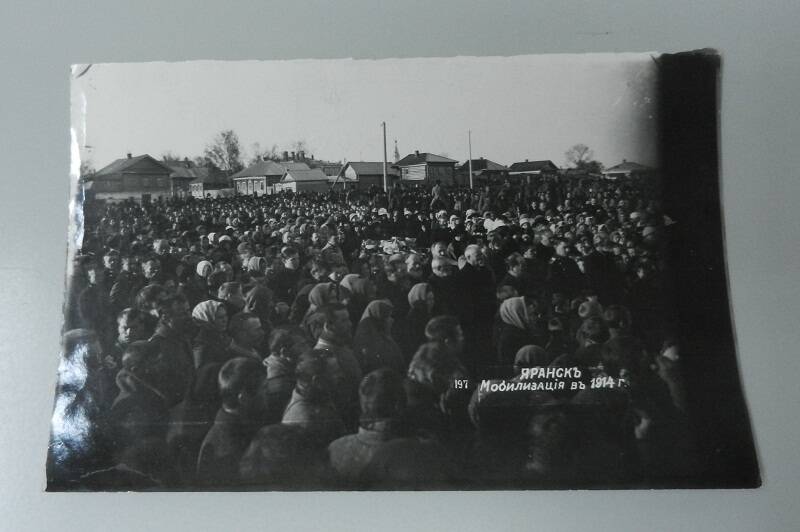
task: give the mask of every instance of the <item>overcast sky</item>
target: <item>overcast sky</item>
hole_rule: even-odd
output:
[[[467,131],[472,129],[472,154],[504,164],[525,160],[552,159],[558,166],[565,166],[564,152],[575,143],[587,144],[597,159],[609,167],[625,159],[652,165],[657,164],[654,96],[656,69],[651,54],[588,54],[499,57],[469,57],[369,60],[322,60],[96,64],[78,78],[73,68],[72,117],[82,155],[98,169],[129,152],[159,157],[166,151],[191,158],[198,155],[221,129],[236,130],[247,157],[254,142],[291,151],[291,143],[303,139],[308,146],[307,156],[332,160],[383,160],[380,123],[386,120],[388,153],[391,160],[396,138],[401,157],[416,150],[441,154],[464,162],[468,156]]]

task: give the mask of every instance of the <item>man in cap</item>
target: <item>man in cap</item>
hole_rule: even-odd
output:
[[[432,224],[431,235],[431,240],[435,242],[441,241],[448,243],[452,241],[453,237],[453,233],[449,226],[449,218],[446,210],[439,210],[436,215],[436,221]]]
[[[153,242],[153,249],[156,257],[158,258],[160,270],[164,275],[166,277],[174,277],[176,274],[176,270],[179,261],[177,257],[171,253],[171,246],[169,240],[161,238],[163,239],[158,239]],[[161,282],[163,285],[163,278]]]
[[[181,296],[171,296],[160,301],[157,309],[159,320],[155,332],[149,341],[156,346],[158,353],[157,367],[166,384],[163,391],[169,407],[176,405],[183,399],[194,378],[194,363],[190,340],[194,332],[192,319],[188,301]]]
[[[490,356],[493,323],[497,305],[496,298],[496,281],[495,274],[487,264],[487,259],[483,249],[479,246],[474,244],[467,246],[464,255],[466,262],[464,266],[457,274],[458,283],[465,288],[460,315],[468,342],[472,349],[474,354],[481,358]],[[481,361],[473,359],[468,369],[473,374],[478,375],[477,366]]]
[[[275,301],[281,301],[291,304],[294,300],[298,283],[302,275],[300,267],[300,254],[296,247],[292,245],[288,245],[281,248],[280,253],[281,266],[269,273],[267,279],[267,285],[274,293]]]
[[[384,368],[376,370],[366,375],[359,386],[360,415],[358,432],[337,439],[328,446],[328,453],[331,464],[339,479],[352,486],[357,486],[364,469],[369,463],[376,451],[387,442],[400,437],[400,421],[406,405],[406,399],[402,376],[389,369]]]
[[[569,245],[566,240],[559,238],[553,239],[554,245],[555,255],[551,261],[550,266],[548,280],[550,287],[553,292],[559,292],[571,297],[577,294],[584,286],[584,278],[576,262],[568,256],[570,249]]]
[[[283,414],[282,423],[301,427],[307,430],[310,437],[326,444],[347,432],[335,399],[337,389],[343,378],[341,366],[335,356],[329,350],[316,348],[300,356],[295,373],[296,383],[288,404]]]
[[[432,260],[431,265],[431,275],[427,281],[430,285],[434,294],[434,306],[431,312],[433,316],[444,315],[457,315],[461,306],[459,302],[464,294],[461,289],[457,277],[454,273],[456,266],[454,261],[443,255],[435,255]]]

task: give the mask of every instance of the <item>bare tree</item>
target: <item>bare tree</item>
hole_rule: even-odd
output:
[[[167,151],[162,152],[161,157],[162,161],[168,163],[176,163],[185,161],[183,157],[169,150],[165,150]]]
[[[565,152],[565,158],[568,165],[578,168],[582,163],[587,162],[593,158],[593,153],[591,149],[584,144],[576,144]]]
[[[241,160],[242,152],[240,142],[237,134],[232,130],[224,130],[215,136],[213,140],[206,148],[204,152],[205,158],[212,162],[216,167],[229,174],[237,172],[244,167]]]
[[[301,152],[309,152],[310,149],[305,139],[301,139],[294,141],[291,145],[292,150],[299,154]]]
[[[568,165],[576,169],[584,171],[588,173],[599,173],[603,168],[602,164],[594,159],[594,153],[589,147],[584,144],[576,144],[564,153]]]
[[[250,153],[251,153],[248,164],[251,165],[264,160],[271,160],[276,161],[280,158],[277,145],[275,144],[268,148],[262,148],[260,143],[256,142],[251,145]]]

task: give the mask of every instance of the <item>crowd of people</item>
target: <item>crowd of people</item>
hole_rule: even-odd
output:
[[[388,193],[380,190],[135,202],[84,201],[82,240],[69,273],[63,341],[48,462],[50,484],[64,489],[390,489],[568,486],[633,484],[691,468],[691,450],[676,328],[671,311],[667,246],[673,221],[661,210],[656,182],[535,177],[521,182],[499,182],[477,188],[394,186]]]

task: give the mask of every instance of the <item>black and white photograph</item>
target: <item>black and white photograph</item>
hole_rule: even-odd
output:
[[[728,292],[719,182],[718,119],[720,58],[712,49],[677,54],[637,53],[260,61],[209,61],[78,64],[70,69],[70,198],[63,326],[46,464],[47,491],[258,491],[635,489],[759,487],[760,473],[739,376]]]

